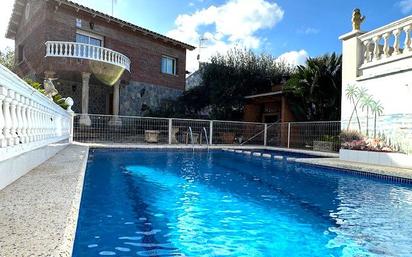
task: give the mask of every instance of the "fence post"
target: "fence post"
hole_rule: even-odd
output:
[[[209,136],[209,144],[212,145],[213,143],[213,122],[211,119],[210,123]]]
[[[268,127],[266,122],[264,125],[264,146],[267,146],[267,129]]]
[[[172,120],[173,119],[169,118],[168,123],[168,143],[171,144],[172,144]]]
[[[288,137],[287,144],[287,148],[290,148],[290,136],[291,132],[290,134],[291,130],[291,124],[292,123],[288,122]]]

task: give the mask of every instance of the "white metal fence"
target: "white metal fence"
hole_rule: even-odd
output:
[[[79,142],[90,143],[155,144],[191,144],[193,139],[193,144],[210,145],[250,145],[284,147],[331,152],[336,152],[339,148],[339,144],[340,122],[307,122],[275,123],[271,124],[233,121],[203,120],[190,119],[160,118],[125,116],[117,116],[122,120],[121,125],[113,126],[109,125],[109,121],[114,117],[109,115],[89,115],[91,122],[91,126],[87,126],[81,125],[79,121],[83,114],[76,114],[74,118],[74,140]],[[190,127],[192,131],[192,136],[190,133]]]

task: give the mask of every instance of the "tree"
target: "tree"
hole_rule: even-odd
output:
[[[160,109],[149,112],[148,115],[155,116],[160,116],[160,114],[166,114],[170,109],[174,110],[171,117],[192,117],[190,118],[205,117],[215,119],[220,119],[241,120],[243,117],[243,110],[245,101],[244,97],[248,95],[270,91],[272,83],[279,83],[282,77],[290,75],[293,68],[277,61],[275,57],[265,54],[256,54],[250,50],[234,48],[225,54],[218,54],[212,57],[210,63],[206,64],[202,69],[202,85],[185,92],[177,101],[169,101],[161,105]]]
[[[284,91],[288,97],[289,104],[292,112],[297,120],[305,121],[340,120],[341,104],[341,73],[342,57],[334,53],[312,58],[308,58],[305,64],[298,66],[296,71],[287,82],[284,88]]]
[[[370,135],[369,134],[369,112],[373,107],[374,101],[372,96],[370,95],[365,95],[361,100],[361,104],[362,112],[366,107],[366,136]]]
[[[374,138],[376,138],[377,124],[377,117],[383,114],[383,111],[384,109],[380,101],[379,100],[377,101],[373,101],[371,105],[371,110],[374,116]]]
[[[1,64],[12,71],[14,71],[14,66],[15,68],[14,61],[14,52],[11,48],[7,47],[2,52],[0,49],[0,64]]]

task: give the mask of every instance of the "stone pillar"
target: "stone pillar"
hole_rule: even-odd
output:
[[[79,121],[80,124],[85,126],[89,126],[91,125],[91,121],[89,115],[88,115],[89,95],[89,82],[91,73],[82,72],[82,105],[81,103],[82,111],[82,115]]]
[[[341,100],[342,109],[341,120],[343,121],[347,120],[350,115],[350,108],[347,107],[351,105],[346,98],[345,92],[347,87],[350,85],[353,85],[357,83],[357,77],[362,75],[359,70],[359,68],[362,64],[364,57],[363,51],[364,47],[359,37],[361,35],[365,32],[357,31],[353,31],[344,35],[338,38],[342,41],[342,102]]]
[[[115,126],[119,126],[123,123],[122,122],[119,116],[119,103],[120,91],[119,93],[120,87],[120,80],[119,80],[114,84],[113,89],[113,117],[110,119],[109,124],[110,125]]]

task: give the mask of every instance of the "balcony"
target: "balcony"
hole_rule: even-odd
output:
[[[412,15],[404,18],[371,31],[359,36],[361,46],[360,55],[361,53],[360,60],[359,75],[361,75],[360,79],[365,78],[365,79],[379,75],[389,74],[406,70],[411,69],[412,67],[410,60],[412,56],[412,42],[411,38],[412,24]]]
[[[52,41],[46,41],[46,57],[61,57],[74,58],[85,59],[111,64],[122,68],[130,72],[130,59],[124,55],[120,53],[110,49],[98,46],[91,45],[87,44],[74,42]]]

